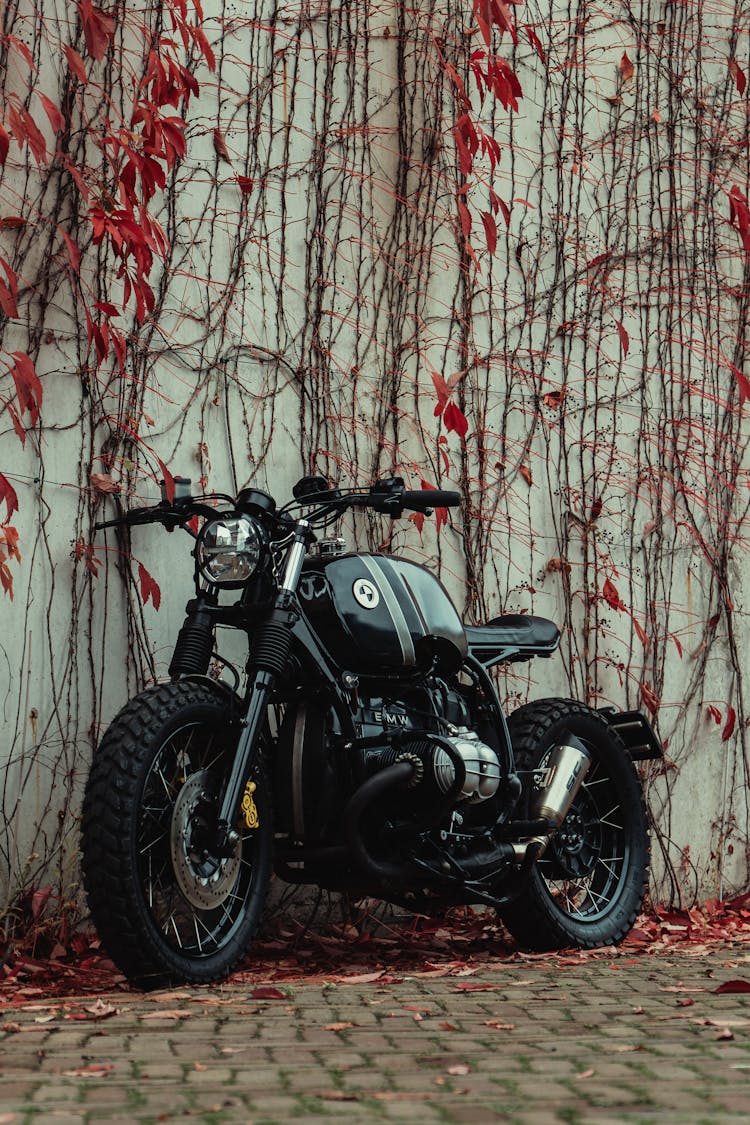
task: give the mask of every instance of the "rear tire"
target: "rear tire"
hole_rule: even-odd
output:
[[[254,773],[258,827],[248,829],[244,819],[236,826],[240,839],[232,855],[218,859],[208,854],[201,838],[233,759],[238,728],[228,722],[229,701],[224,691],[207,683],[182,681],[151,687],[129,702],[113,721],[95,755],[84,798],[82,826],[83,877],[92,917],[107,953],[130,980],[145,988],[177,982],[205,983],[227,977],[246,952],[260,919],[269,881],[274,830],[270,790],[260,767]]]
[[[543,856],[533,865],[528,881],[519,897],[500,911],[503,922],[521,946],[533,950],[551,950],[573,947],[585,949],[620,943],[630,931],[640,911],[647,886],[649,865],[649,842],[646,811],[639,779],[621,740],[605,720],[594,711],[572,700],[548,699],[526,705],[509,716],[509,729],[518,771],[532,771],[544,766],[546,756],[569,732],[580,738],[591,756],[591,765],[581,788],[561,828],[554,835]],[[526,774],[526,793],[531,794],[531,776]]]

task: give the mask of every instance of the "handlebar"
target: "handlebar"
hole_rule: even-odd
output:
[[[336,509],[342,510],[352,507],[369,508],[397,519],[404,509],[427,513],[436,508],[457,507],[461,502],[460,492],[433,489],[405,490],[400,477],[378,482],[366,493],[342,493],[337,489],[324,489],[301,497],[298,502],[303,505],[314,506],[318,509],[307,517],[313,522],[332,513]],[[201,498],[184,495],[170,503],[164,500],[151,507],[129,509],[118,518],[94,523],[96,531],[113,527],[132,526],[159,523],[169,530],[188,523],[195,515],[214,520],[230,516],[244,510],[241,495],[237,500],[215,493],[214,499],[222,498],[233,506],[231,514],[210,506]],[[288,526],[291,518],[283,512],[273,518]]]

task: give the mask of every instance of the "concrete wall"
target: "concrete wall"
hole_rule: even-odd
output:
[[[3,349],[32,353],[45,391],[40,423],[21,447],[6,412],[0,418],[0,470],[18,491],[21,563],[11,562],[15,597],[0,604],[0,714],[7,765],[1,798],[7,840],[0,850],[5,897],[42,884],[75,895],[77,811],[92,745],[129,694],[165,672],[191,583],[189,544],[153,529],[134,532],[131,543],[92,533],[93,522],[116,511],[89,475],[106,472],[132,505],[157,498],[158,455],[172,470],[230,492],[251,482],[284,498],[299,475],[317,470],[346,485],[391,472],[464,492],[465,507],[443,530],[362,521],[345,528],[352,542],[398,550],[437,569],[473,622],[507,609],[552,617],[563,627],[563,646],[556,660],[509,671],[500,684],[509,707],[550,693],[652,712],[668,750],[667,765],[646,784],[656,824],[656,895],[726,894],[747,882],[747,762],[743,655],[747,647],[747,429],[741,398],[749,289],[741,206],[730,209],[731,188],[747,195],[746,36],[727,7],[638,5],[637,36],[627,4],[614,15],[589,5],[521,8],[519,46],[505,45],[524,91],[516,113],[472,95],[478,119],[503,147],[492,183],[500,199],[497,251],[490,257],[480,212],[490,212],[490,164],[476,161],[470,192],[472,262],[457,214],[461,176],[451,129],[463,111],[445,63],[467,70],[469,6],[456,1],[404,10],[388,2],[358,9],[258,2],[248,5],[204,3],[204,30],[217,55],[216,73],[194,58],[200,92],[187,111],[187,151],[152,206],[171,243],[164,267],[154,267],[155,310],[140,323],[128,308],[117,321],[129,345],[124,372],[111,354],[97,363],[86,337],[85,311],[102,299],[124,304],[110,248],[92,243],[88,206],[65,164],[32,88],[67,107],[66,154],[99,191],[113,171],[95,144],[104,90],[128,120],[128,72],[143,74],[143,37],[134,17],[117,13],[108,60],[91,60],[70,8],[18,4],[9,33],[32,47],[35,69],[26,73],[10,41],[4,109],[15,94],[27,104],[48,141],[49,157],[39,163],[13,141],[0,184],[0,215],[23,215],[27,223],[0,229],[0,252],[22,278],[18,317],[2,321]],[[453,399],[469,423],[465,438],[436,416],[435,373],[453,382]],[[75,44],[88,68],[89,85],[73,84],[60,52]],[[139,562],[161,586],[161,608],[141,604]],[[80,278],[69,269],[61,228],[75,238],[82,252]],[[0,368],[0,394],[13,391]]]

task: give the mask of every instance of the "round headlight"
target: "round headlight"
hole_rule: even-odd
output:
[[[203,527],[196,546],[196,555],[199,571],[206,580],[217,585],[242,585],[254,572],[260,560],[265,541],[264,529],[257,521],[247,517],[210,521]]]

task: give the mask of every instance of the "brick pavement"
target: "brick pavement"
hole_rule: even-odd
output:
[[[4,1005],[0,993],[0,1125],[6,1122],[110,1123],[176,1121],[278,1123],[301,1120],[311,1122],[512,1123],[516,1125],[641,1125],[718,1125],[750,1121],[750,993],[715,993],[720,982],[750,979],[750,949],[734,945],[691,957],[689,949],[664,953],[553,960],[519,958],[472,967],[465,975],[413,974],[355,983],[314,980],[274,986],[281,998],[257,998],[257,984],[238,981],[220,987],[142,994],[124,992]]]

